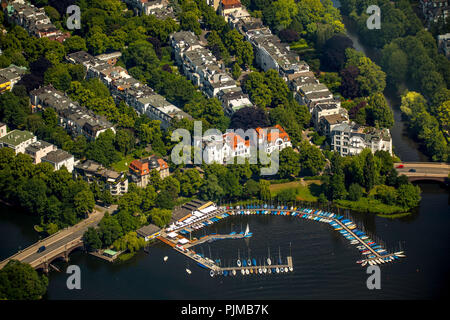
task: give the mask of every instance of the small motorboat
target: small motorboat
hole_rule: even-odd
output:
[[[248,269],[246,269],[245,272],[246,276],[247,275],[250,273]]]
[[[163,259],[165,263],[168,259],[168,256],[166,256],[163,258]]]
[[[192,273],[190,269],[186,268],[186,272],[189,274],[191,274]]]
[[[241,269],[241,274],[244,275],[245,275],[245,270],[243,269]]]
[[[236,270],[233,269],[232,271],[232,275],[235,276],[236,274]]]
[[[215,273],[212,269],[210,272],[210,276],[213,277],[214,277]]]

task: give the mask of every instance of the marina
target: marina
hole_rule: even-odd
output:
[[[195,246],[204,243],[218,240],[247,238],[252,236],[248,226],[244,232],[232,232],[228,234],[210,234],[192,240],[191,233],[230,216],[243,215],[262,215],[287,216],[329,224],[333,229],[344,237],[361,252],[362,259],[355,262],[363,267],[367,265],[380,265],[395,261],[406,256],[403,251],[389,252],[380,244],[374,241],[364,232],[358,229],[355,223],[341,215],[317,209],[270,205],[264,204],[230,207],[232,206],[223,206],[217,207],[212,203],[207,207],[178,221],[162,231],[158,239],[168,244],[180,253],[195,261],[201,268],[210,269],[210,276],[221,275],[226,276],[239,274],[243,275],[290,272],[294,270],[292,256],[288,256],[284,265],[280,256],[277,264],[272,265],[269,252],[266,264],[257,264],[255,259],[250,259],[250,253],[247,260],[238,258],[235,266],[221,266],[219,261],[215,261],[191,249]]]

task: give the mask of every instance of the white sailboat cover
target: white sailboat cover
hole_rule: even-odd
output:
[[[216,210],[218,209],[213,205],[212,205],[208,207],[200,210],[202,213],[206,214]]]

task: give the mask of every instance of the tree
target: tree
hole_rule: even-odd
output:
[[[418,206],[422,197],[420,195],[421,191],[419,186],[414,186],[413,184],[409,183],[408,184],[404,184],[400,185],[396,192],[397,196],[396,198],[397,200],[397,204],[404,208],[410,209]]]
[[[320,173],[323,169],[326,163],[325,158],[319,148],[317,148],[304,140],[299,147],[299,164],[302,169],[302,173],[306,175],[316,175]]]
[[[245,184],[244,189],[244,193],[249,196],[251,197],[255,197],[259,195],[260,193],[260,187],[259,183],[252,179],[249,179]]]
[[[152,222],[153,223],[161,228],[162,228],[169,224],[170,221],[172,216],[172,212],[173,211],[165,209],[155,208],[150,211],[149,216]]]
[[[394,118],[392,110],[390,109],[384,96],[382,93],[377,93],[369,97],[368,101],[368,105],[366,108],[366,121],[368,125],[381,127],[390,128],[394,125]]]
[[[17,300],[40,300],[47,290],[48,282],[48,278],[44,275],[40,276],[29,264],[23,263],[16,260],[11,260],[0,272],[0,299]]]
[[[267,201],[271,199],[272,198],[270,188],[270,182],[266,180],[262,179],[260,179],[259,184],[260,194],[260,198],[263,200]]]
[[[216,175],[208,175],[208,177],[200,188],[199,190],[199,194],[202,199],[207,200],[216,201],[221,199],[224,195],[224,190],[219,183],[219,181]]]
[[[272,3],[273,8],[275,12],[275,19],[274,24],[279,25],[284,28],[288,27],[291,24],[293,16],[297,15],[298,11],[298,8],[294,0],[279,0]]]
[[[348,192],[348,199],[352,201],[357,201],[361,198],[363,194],[363,190],[361,186],[360,185],[356,183],[352,183],[349,187]]]
[[[244,107],[233,114],[231,119],[230,128],[235,129],[241,129],[245,131],[249,129],[253,129],[259,127],[269,127],[270,123],[266,114],[265,111],[260,108],[252,107]]]
[[[90,226],[84,234],[83,237],[84,244],[88,247],[86,248],[97,250],[97,249],[101,249],[102,245],[102,242],[96,229]]]
[[[297,192],[297,190],[293,188],[288,188],[290,189],[285,189],[281,191],[277,194],[277,200],[281,202],[291,202],[296,200]]]
[[[194,13],[196,12],[188,11],[187,12],[183,12],[180,17],[180,25],[182,29],[182,30],[186,30],[194,32],[194,34],[199,35],[201,34],[201,30],[199,21],[198,16]]]
[[[359,94],[359,84],[356,79],[359,75],[359,71],[357,67],[351,65],[341,70],[340,75],[342,79],[340,90],[341,93],[344,97],[349,98],[354,98],[358,96]]]
[[[278,173],[281,178],[292,178],[298,175],[300,171],[299,154],[295,152],[292,148],[285,148],[280,152],[279,161],[279,169]]]
[[[83,216],[88,214],[91,213],[95,205],[95,200],[93,195],[91,191],[89,190],[83,190],[76,194],[74,198],[74,208],[78,215]]]
[[[353,48],[353,41],[345,35],[335,35],[327,40],[323,46],[322,49],[321,66],[328,68],[333,71],[340,71],[343,67],[345,63],[345,50],[348,48]]]
[[[105,212],[105,216],[102,219],[99,224],[99,235],[102,241],[103,246],[106,247],[110,246],[114,241],[123,235],[123,233],[122,228],[117,220],[113,217],[109,216],[109,214]]]
[[[86,40],[78,35],[75,35],[67,39],[63,43],[65,47],[67,52],[70,53],[81,51],[87,51]]]

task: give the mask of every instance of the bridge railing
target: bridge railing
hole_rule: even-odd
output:
[[[1,261],[0,262],[0,266],[2,266],[6,261],[6,263],[11,260],[12,260],[19,255],[37,245],[42,242],[46,241],[54,237],[66,229],[62,229],[60,230],[59,230],[55,233],[43,239],[39,239],[38,242],[36,242],[23,249],[20,250],[13,255]]]

